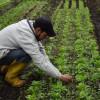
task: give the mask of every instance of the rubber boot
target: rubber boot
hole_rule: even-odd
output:
[[[8,67],[7,71],[5,75],[5,80],[9,83],[14,87],[21,87],[23,84],[24,86],[25,80],[23,80],[19,79],[18,75],[20,74],[27,65],[27,64],[16,62],[15,62],[10,65]]]
[[[0,72],[1,74],[5,74],[6,73],[8,69],[8,65],[0,65]],[[16,61],[15,59],[11,64],[15,63]]]

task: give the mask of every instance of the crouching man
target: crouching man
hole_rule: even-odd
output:
[[[44,71],[49,75],[53,77],[62,80],[60,81],[71,82],[72,80],[72,76],[68,75],[69,74],[64,74],[64,75],[55,67],[54,66],[50,61],[47,55],[46,54],[44,49],[40,41],[44,39],[48,36],[52,37],[56,35],[56,33],[54,32],[52,24],[49,18],[44,16],[43,16],[41,17],[40,17],[35,20],[34,21],[25,19],[20,21],[17,23],[12,24],[8,26],[0,31],[0,70],[2,74],[3,72],[5,76],[5,80],[11,85],[15,87],[19,87],[23,85],[25,82],[25,80],[21,80],[19,77],[19,74],[23,71],[25,67],[27,67],[30,62],[33,61],[36,66],[37,66]]]

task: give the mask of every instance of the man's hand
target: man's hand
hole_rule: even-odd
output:
[[[60,80],[68,83],[73,81],[73,77],[71,75],[65,74],[63,76],[62,74],[59,78]]]

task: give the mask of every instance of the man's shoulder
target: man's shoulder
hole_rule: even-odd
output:
[[[18,20],[17,24],[26,24],[27,20],[28,19],[23,19],[19,21]]]
[[[23,23],[23,24],[27,23],[27,20],[29,20],[30,23],[33,23],[34,21],[35,20],[24,19],[21,20],[16,23]]]
[[[22,19],[24,20],[21,20],[16,23],[17,27],[18,30],[21,31],[26,31],[31,32],[30,28],[27,22],[27,19]]]

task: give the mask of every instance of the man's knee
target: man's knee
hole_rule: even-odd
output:
[[[15,60],[18,62],[24,63],[28,63],[31,62],[32,58],[25,52],[23,52],[25,51],[21,49],[17,49],[15,50],[11,50],[5,57],[0,60],[0,64],[5,65],[9,65],[10,64]]]

